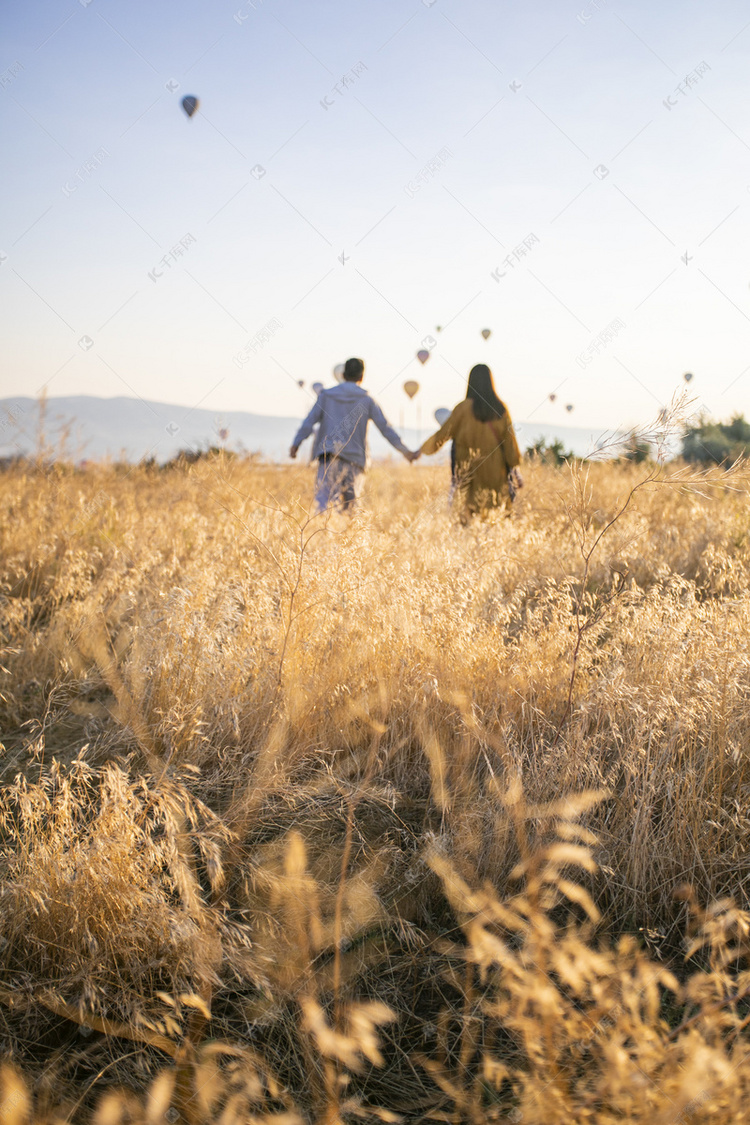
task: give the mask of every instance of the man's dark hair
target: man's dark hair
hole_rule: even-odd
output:
[[[343,379],[346,381],[358,382],[362,379],[364,371],[364,362],[358,358],[349,358],[344,365],[344,370]]]

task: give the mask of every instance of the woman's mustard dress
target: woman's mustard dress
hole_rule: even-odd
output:
[[[437,452],[445,442],[452,439],[454,443],[458,492],[467,513],[474,514],[498,507],[510,508],[510,496],[507,478],[509,471],[520,464],[521,456],[507,407],[502,416],[487,422],[480,422],[474,414],[473,400],[465,399],[456,406],[442,427],[421,445],[421,453],[429,455]]]

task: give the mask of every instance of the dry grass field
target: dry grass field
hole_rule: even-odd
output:
[[[459,526],[448,511],[445,467],[375,466],[357,517],[309,518],[313,470],[218,457],[182,467],[13,468],[0,476],[1,587],[0,1122],[154,1123],[521,1122],[525,1124],[750,1122],[750,891],[750,472],[609,463],[558,469],[531,463],[512,517]]]

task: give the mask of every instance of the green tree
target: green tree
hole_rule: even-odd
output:
[[[750,456],[750,424],[744,418],[744,414],[737,414],[727,423],[716,422],[703,415],[696,425],[688,427],[683,435],[682,454],[686,461],[722,464],[731,463],[738,458]]]
[[[648,441],[634,429],[628,436],[625,450],[623,455],[623,459],[634,463],[642,463],[651,459],[651,443]]]
[[[549,444],[543,437],[539,437],[534,444],[526,449],[526,456],[537,458],[546,464],[558,466],[575,459],[575,455],[571,450],[566,450],[561,439],[557,438]]]

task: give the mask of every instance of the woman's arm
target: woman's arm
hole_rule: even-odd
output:
[[[509,470],[519,465],[521,461],[521,455],[510,416],[506,410],[506,434],[502,443],[504,457],[507,466]]]
[[[455,424],[455,408],[450,416],[439,430],[424,442],[421,447],[421,453],[429,455],[436,453],[444,444],[454,436]]]

